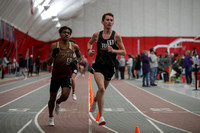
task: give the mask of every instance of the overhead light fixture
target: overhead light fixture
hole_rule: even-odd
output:
[[[44,4],[44,9],[47,10],[48,10],[50,6],[51,5],[47,4],[45,6]]]
[[[58,22],[59,20],[57,16],[52,16],[52,21],[54,22]]]
[[[57,21],[56,28],[60,28],[61,26],[62,25],[58,22]]]

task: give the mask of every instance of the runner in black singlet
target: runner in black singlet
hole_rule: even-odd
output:
[[[55,106],[55,102],[56,102],[56,106],[55,110],[56,114],[59,114],[61,110],[60,105],[60,103],[65,101],[67,100],[71,90],[71,80],[72,72],[77,64],[81,59],[81,54],[78,45],[74,44],[74,43],[69,41],[72,32],[71,28],[64,26],[59,29],[61,40],[61,41],[57,43],[53,43],[51,46],[49,56],[47,61],[48,65],[52,65],[53,62],[53,67],[51,80],[50,87],[50,98],[48,103],[49,113],[49,122],[48,124],[52,126],[54,125],[54,121],[53,112]],[[57,93],[58,91],[61,86],[61,95],[56,101]],[[74,53],[76,54],[76,58],[75,59],[73,55]]]
[[[88,49],[88,52],[89,56],[93,56],[95,54],[95,50],[92,49],[92,45],[96,42],[97,42],[97,53],[95,62],[93,66],[94,70],[94,77],[98,87],[98,90],[94,99],[91,109],[92,113],[95,110],[96,106],[96,102],[98,102],[99,114],[100,114],[99,125],[105,125],[106,123],[103,116],[104,96],[105,89],[106,89],[114,73],[114,69],[116,56],[117,54],[121,55],[125,55],[126,51],[120,35],[116,32],[112,30],[112,27],[114,23],[114,17],[112,13],[107,13],[102,16],[102,23],[104,27],[104,30],[99,32],[95,32],[92,37],[89,41],[87,45]]]

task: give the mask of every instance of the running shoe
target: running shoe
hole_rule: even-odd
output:
[[[106,121],[105,121],[103,116],[101,116],[99,120],[99,126],[105,125],[106,123]]]
[[[72,94],[73,100],[77,100],[76,94],[74,93]]]
[[[94,112],[96,108],[96,102],[94,100],[93,103],[91,107],[91,112]]]
[[[56,106],[55,111],[57,115],[61,112],[61,108],[60,104],[57,104],[56,102]]]
[[[49,117],[49,120],[48,125],[50,126],[54,126],[54,117]]]

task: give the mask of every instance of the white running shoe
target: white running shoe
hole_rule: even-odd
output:
[[[94,100],[93,103],[91,107],[91,112],[94,112],[96,108],[96,102]]]
[[[72,94],[73,100],[77,100],[76,94],[74,93]]]
[[[106,121],[105,121],[103,116],[101,116],[99,120],[99,126],[107,124],[106,123]]]
[[[55,111],[57,115],[61,112],[61,108],[60,104],[57,104],[56,102],[56,106]]]
[[[54,126],[54,117],[49,117],[49,120],[48,125],[50,126]]]
[[[27,80],[27,77],[25,77],[24,80]]]

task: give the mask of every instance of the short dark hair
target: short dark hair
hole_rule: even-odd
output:
[[[154,51],[152,47],[150,50],[150,52]]]
[[[111,13],[105,13],[102,17],[102,21],[104,21],[106,16],[110,16],[114,18],[114,15]]]
[[[63,30],[68,29],[70,32],[70,36],[72,33],[72,29],[70,27],[64,26],[59,29],[59,33],[62,33]]]

